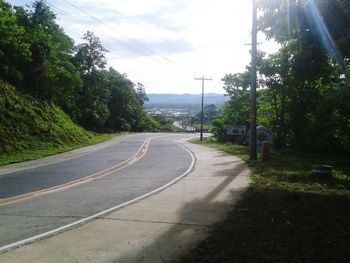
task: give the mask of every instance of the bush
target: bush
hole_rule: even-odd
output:
[[[219,141],[223,142],[225,141],[227,136],[226,135],[226,130],[224,120],[219,118],[217,118],[212,121],[212,126],[210,130],[218,140]]]

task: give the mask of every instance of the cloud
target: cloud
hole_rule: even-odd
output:
[[[153,56],[156,54],[164,56],[172,54],[187,52],[192,50],[191,44],[184,39],[173,39],[169,40],[165,39],[161,40],[154,40],[134,39],[138,42],[133,42],[127,41],[122,39],[118,41],[110,38],[108,39],[104,38],[103,45],[112,53],[111,57],[123,58],[124,57],[129,58],[133,58],[147,56]]]
[[[144,83],[148,92],[173,92],[178,93],[185,92],[198,93],[198,83],[194,81],[194,77],[205,75],[214,79],[206,84],[206,91],[223,92],[220,80],[226,73],[234,73],[243,71],[250,60],[249,50],[250,46],[243,45],[250,42],[251,20],[251,1],[245,0],[125,0],[67,0],[79,9],[75,9],[64,0],[47,0],[48,4],[53,7],[53,11],[57,14],[58,22],[64,29],[77,43],[81,42],[81,38],[87,30],[93,31],[100,39],[103,45],[111,51],[107,54],[110,66],[123,73],[127,73],[133,81]],[[277,48],[268,42],[258,47],[272,52]],[[22,0],[8,0],[12,3],[25,2]]]
[[[77,0],[72,5],[66,4],[62,5],[62,0],[59,8],[57,0],[48,2],[60,15],[68,18],[61,21],[63,27],[68,29],[69,33],[73,34],[75,39],[79,42],[83,32],[87,30],[93,31],[100,38],[102,42],[109,50],[114,51],[120,56],[148,56],[157,53],[167,54],[183,52],[187,51],[191,49],[191,44],[181,34],[181,28],[174,22],[172,17],[169,18],[169,14],[172,15],[183,10],[185,7],[183,0],[177,1],[151,0],[147,1],[124,0],[110,1],[103,0],[85,1]]]

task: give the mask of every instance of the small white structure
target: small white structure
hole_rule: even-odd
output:
[[[271,147],[270,148],[272,152],[273,146],[273,135],[266,127],[262,126],[258,126],[257,129],[257,150],[258,152],[262,152],[262,146],[264,141],[266,141],[270,143]]]

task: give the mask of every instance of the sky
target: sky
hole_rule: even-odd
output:
[[[201,82],[194,79],[204,76],[213,80],[205,82],[205,92],[224,93],[222,78],[225,74],[243,72],[250,61],[251,23],[251,0],[126,0],[45,0],[57,17],[57,22],[72,39],[78,44],[86,31],[92,31],[109,51],[106,55],[108,59],[108,64],[121,73],[125,73],[134,82],[141,82],[145,87],[147,93],[187,93],[196,94],[201,93]],[[259,49],[271,53],[276,49],[276,45],[267,41],[260,34],[259,39]],[[33,1],[15,0],[6,0],[13,5],[27,5]]]

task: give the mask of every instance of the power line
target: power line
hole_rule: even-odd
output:
[[[90,25],[86,23],[82,20],[72,15],[65,12],[61,9],[57,7],[51,3],[47,3],[53,10],[61,15],[66,17],[74,21],[79,24],[92,30],[91,25]]]
[[[244,40],[240,47],[240,48],[234,55],[232,61],[230,61],[230,62],[227,66],[226,68],[225,66],[224,74],[226,74],[226,73],[235,62],[242,51],[245,47],[246,46],[242,44],[245,43],[250,37],[250,36],[245,39]],[[214,86],[219,85],[221,83],[221,79],[217,81]]]
[[[63,0],[63,1],[90,17],[107,27],[113,31],[119,34],[128,40],[134,43],[138,46],[141,47],[147,51],[151,54],[155,55],[159,57],[168,62],[174,63],[174,62],[167,58],[161,55],[147,47],[148,46],[143,45],[134,39],[129,37],[123,33],[117,30],[104,22],[98,18],[90,14],[81,8],[73,4],[66,0]]]
[[[90,29],[91,29],[91,25],[90,25],[82,20],[68,13],[57,7],[51,3],[48,3],[51,7],[53,10],[62,15],[81,25]],[[144,64],[144,65],[152,67],[167,73],[171,75],[175,73],[179,78],[179,76],[185,80],[184,76],[177,75],[174,70],[172,74],[171,71],[172,70],[166,70],[170,68],[168,67],[160,67],[156,67],[153,65],[138,61],[137,63]],[[111,37],[108,37],[108,38],[117,40],[118,41],[120,40],[118,39],[113,36],[112,36],[107,32],[105,33]],[[133,57],[125,55],[123,56],[126,57],[130,58],[131,61],[134,61]],[[186,75],[187,77],[186,79],[189,79],[189,73],[187,73],[183,75]],[[121,42],[119,43],[125,46],[127,46],[125,43]],[[160,61],[156,60],[154,61],[161,64],[162,64]],[[183,74],[183,72],[178,70],[178,72]],[[150,57],[146,56],[144,57],[148,58]],[[112,59],[116,57],[110,57]]]
[[[143,55],[145,52],[140,50],[140,48],[144,50],[148,53],[156,56],[162,59],[162,61],[158,61],[152,57],[144,56],[153,60],[162,65],[161,70],[165,71],[169,70],[169,65],[175,70],[187,76],[193,76],[192,73],[182,68],[178,68],[175,62],[164,56],[163,56],[144,45],[143,45],[134,39],[129,37],[125,34],[107,24],[100,19],[90,14],[80,7],[73,4],[66,0],[62,0],[69,5],[83,13],[87,16],[93,19],[101,24],[105,27],[117,33],[130,42],[132,42],[131,45],[124,42],[114,36],[110,37],[118,41],[122,45],[134,51]],[[76,17],[71,15],[55,6],[51,3],[49,4],[57,10],[60,10],[59,14],[60,12],[64,16],[68,17],[74,21],[78,23],[91,29],[91,25]],[[230,67],[238,56],[242,48],[241,48],[234,57],[234,61],[227,67]],[[147,64],[143,62],[137,62],[149,66],[154,67],[154,66]],[[161,62],[166,62],[170,64],[166,66]],[[130,58],[132,56],[125,56]],[[106,34],[110,35],[109,33]]]
[[[173,68],[180,72],[180,71],[184,74],[188,75],[189,78],[193,75],[192,73],[176,66],[175,62],[164,56],[163,56],[147,47],[147,46],[143,45],[134,39],[129,37],[123,33],[117,30],[104,22],[100,19],[90,14],[81,8],[73,4],[66,0],[63,1],[65,2],[74,8],[97,21],[101,24],[120,35],[131,42],[132,42],[138,46],[138,48],[137,49],[135,45],[132,46],[123,42],[119,41],[121,40],[114,37],[113,38],[115,39],[121,44],[133,50],[137,53],[144,55],[144,51],[140,51],[140,48],[147,51],[149,55],[150,54],[156,55],[158,57],[162,59],[162,61],[168,62]]]

